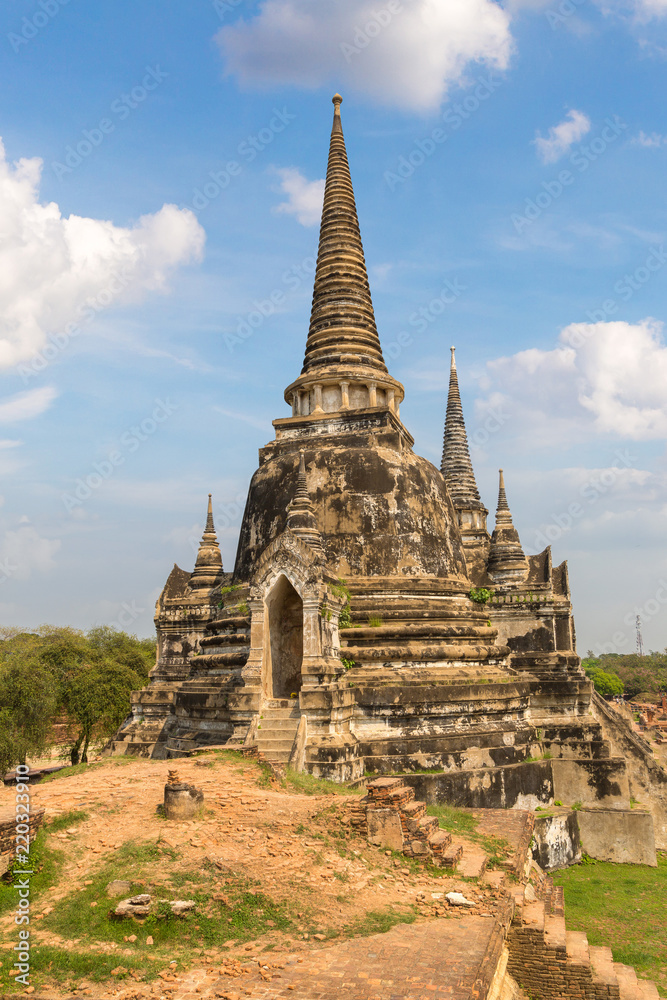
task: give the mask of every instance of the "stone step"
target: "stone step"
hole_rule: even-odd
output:
[[[564,890],[562,886],[554,886],[553,881],[547,878],[543,897],[545,904],[545,913],[554,913],[562,916],[564,913]]]
[[[275,738],[268,738],[263,737],[257,739],[257,749],[262,753],[268,754],[275,750],[283,751],[284,750],[291,751],[294,741],[293,739]]]
[[[290,756],[290,751],[275,751],[267,752],[261,751],[263,758],[268,762],[274,764],[288,764]]]
[[[402,809],[408,805],[414,800],[415,796],[414,790],[407,785],[401,785],[401,786],[389,792],[387,799],[388,803]]]
[[[638,1000],[659,1000],[660,995],[654,982],[646,980],[639,979],[637,985],[637,996]]]
[[[257,741],[261,741],[267,739],[279,739],[284,740],[288,739],[293,740],[297,732],[297,727],[290,728],[274,727],[272,725],[259,727],[256,734]]]
[[[414,821],[416,821],[423,817],[426,813],[426,807],[425,803],[417,801],[411,801],[402,807],[402,812],[407,819]]]
[[[523,926],[543,932],[545,924],[545,910],[543,901],[538,900],[531,902],[524,902],[521,920]]]
[[[258,722],[258,731],[270,730],[281,731],[296,732],[298,728],[298,719],[286,718],[281,718],[265,717]]]
[[[614,963],[613,969],[618,981],[620,992],[620,1000],[637,1000],[637,977],[634,968],[620,963]]]
[[[436,817],[424,816],[418,820],[417,827],[418,833],[428,839],[433,835],[437,833],[439,829],[439,823]]]
[[[479,878],[484,873],[488,859],[487,855],[481,848],[467,841],[459,841],[453,840],[452,844],[452,848],[456,849],[457,845],[461,848],[461,853],[456,865],[456,873],[464,877]]]
[[[590,958],[593,977],[593,982],[598,984],[618,986],[618,980],[614,968],[612,952],[610,948],[602,946],[589,946]]]
[[[545,931],[544,929],[545,943],[549,946],[564,951],[566,950],[566,928],[564,916],[549,913],[545,913]]]
[[[590,966],[590,955],[588,939],[586,933],[574,931],[566,931],[566,948],[568,961],[574,964],[586,966]]]
[[[461,860],[463,853],[463,845],[459,843],[455,844],[451,843],[442,856],[440,862],[441,866],[450,869],[455,869]]]
[[[428,844],[435,853],[442,853],[452,844],[452,834],[444,830],[437,830],[437,831],[428,836]]]

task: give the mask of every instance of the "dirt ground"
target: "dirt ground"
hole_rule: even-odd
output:
[[[71,975],[51,977],[42,971],[34,975],[30,989],[34,997],[175,997],[193,994],[200,996],[211,965],[223,961],[231,978],[262,979],[262,955],[277,965],[288,955],[308,957],[308,951],[381,928],[381,914],[392,914],[390,922],[461,917],[443,899],[444,893],[456,889],[476,904],[467,914],[490,915],[505,897],[502,872],[489,872],[475,881],[453,872],[437,873],[402,857],[368,845],[349,825],[349,806],[356,796],[300,793],[281,786],[255,763],[210,754],[177,762],[110,758],[82,772],[33,786],[32,808],[45,808],[46,823],[71,812],[84,811],[89,817],[66,829],[48,832],[48,844],[65,855],[55,878],[32,903],[30,931],[33,947],[117,957],[120,971],[102,983]],[[111,940],[101,932],[70,938],[49,928],[52,915],[77,893],[82,893],[82,906],[98,907],[85,896],[97,873],[129,843],[166,847],[172,851],[155,874],[156,884],[180,871],[200,871],[212,900],[195,919],[213,919],[211,906],[228,904],[225,884],[240,879],[289,915],[289,927],[281,929],[270,920],[261,924],[261,933],[252,939],[236,934],[224,940],[224,925],[212,948],[196,940],[171,940],[151,950],[146,929],[132,921],[124,937],[135,941]],[[206,800],[200,817],[191,821],[168,821],[158,814],[169,769],[177,768],[180,779],[201,788]],[[16,936],[13,911],[0,918],[0,938],[6,970]],[[0,786],[0,811],[14,807],[14,789]],[[140,957],[153,974],[125,969],[126,956]],[[6,996],[26,991],[17,984]],[[238,971],[251,960],[250,972]]]

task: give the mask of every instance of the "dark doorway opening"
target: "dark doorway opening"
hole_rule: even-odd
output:
[[[288,698],[300,691],[302,682],[303,636],[303,602],[294,588],[285,576],[281,576],[272,590],[267,602],[268,608],[271,673],[269,680],[269,696],[275,698]]]

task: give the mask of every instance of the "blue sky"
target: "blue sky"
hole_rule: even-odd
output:
[[[210,490],[226,569],[232,569],[246,487],[275,418],[287,415],[282,390],[300,371],[307,330],[333,92],[343,93],[343,122],[380,336],[391,372],[407,386],[402,415],[420,453],[439,465],[450,347],[454,343],[478,484],[494,518],[498,466],[505,468],[508,497],[525,549],[534,553],[550,540],[555,561],[568,558],[580,649],[633,650],[635,613],[641,612],[646,646],[667,647],[667,346],[667,219],[666,0],[528,0],[502,6],[487,0],[220,0],[198,4],[11,0],[3,6],[0,44],[0,314],[0,624],[113,624],[150,635],[154,603],[172,564],[192,567]]]

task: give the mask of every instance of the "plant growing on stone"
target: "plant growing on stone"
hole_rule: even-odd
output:
[[[353,659],[347,658],[341,653],[340,657],[344,668],[346,671],[356,666],[356,661]]]
[[[379,627],[383,625],[383,619],[379,616],[369,616],[368,623],[369,627]]]
[[[483,587],[479,588],[474,587],[470,589],[468,596],[474,602],[483,605],[489,602],[495,593],[491,590]]]
[[[240,584],[236,584],[234,585],[229,585],[222,587],[220,591],[221,599],[218,603],[218,607],[222,607],[224,604],[224,600],[221,600],[224,596],[237,590],[242,588]]]

